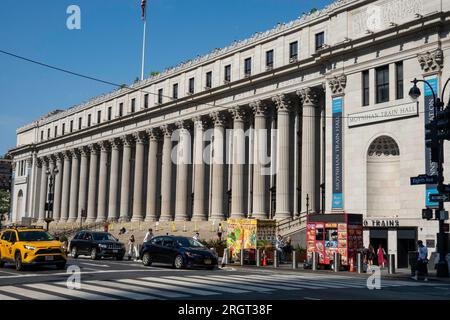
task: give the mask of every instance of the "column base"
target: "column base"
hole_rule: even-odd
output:
[[[246,215],[243,213],[231,213],[230,218],[238,219],[239,218],[246,218]]]
[[[175,221],[180,222],[189,221],[189,219],[186,215],[186,217],[181,216],[183,217],[178,217],[176,216],[174,220]]]
[[[92,223],[96,222],[96,218],[94,218],[88,217],[87,219],[82,222],[87,223]],[[80,222],[80,220],[77,221]]]
[[[172,222],[173,220],[173,218],[171,217],[160,217],[159,220],[161,222]]]
[[[113,223],[118,222],[118,218],[116,217],[108,217],[107,221]]]
[[[77,218],[69,218],[67,221],[67,223],[73,223],[77,222]]]
[[[252,213],[251,218],[254,219],[268,219],[269,217],[268,213]]]
[[[154,216],[150,217],[146,217],[144,220],[144,222],[156,222],[159,220],[155,217],[157,216]]]
[[[208,218],[207,217],[202,215],[203,216],[193,216],[191,219],[191,221],[196,222],[204,221],[208,221]]]
[[[118,222],[123,223],[129,222],[130,221],[129,217],[119,217]]]
[[[101,223],[106,222],[106,218],[100,218],[95,221],[97,223]]]
[[[288,218],[292,218],[292,216],[290,212],[276,212],[274,218],[276,220],[282,220]]]
[[[143,217],[132,217],[131,222],[142,222],[144,220]]]
[[[210,217],[208,221],[220,222],[225,221],[225,216],[223,215],[214,215]]]

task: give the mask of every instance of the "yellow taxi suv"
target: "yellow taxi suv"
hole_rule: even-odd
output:
[[[2,267],[7,263],[13,263],[17,271],[23,270],[25,266],[50,265],[54,265],[58,269],[65,269],[67,258],[61,242],[52,237],[49,233],[38,227],[13,227],[4,229],[0,234],[0,267]]]

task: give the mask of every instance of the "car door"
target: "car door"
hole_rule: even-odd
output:
[[[10,241],[9,243],[11,232],[9,231],[5,231],[2,236],[0,241],[1,241],[0,247],[2,260],[3,259],[9,259],[9,257]]]
[[[75,246],[77,249],[78,253],[82,253],[82,245],[84,234],[84,232],[79,232],[79,233],[75,235],[75,236],[72,240],[70,245],[71,251]]]
[[[161,256],[162,254],[162,262],[172,264],[177,253],[176,247],[175,244],[175,239],[171,237],[164,237],[164,238]]]
[[[83,251],[88,254],[90,254],[91,250],[93,246],[93,237],[92,233],[89,232],[85,232],[84,236],[83,245]]]
[[[150,240],[150,245],[148,249],[148,251],[153,262],[162,262],[162,256],[161,256],[163,244],[163,237],[156,237]]]
[[[14,254],[16,246],[16,244],[18,240],[17,235],[15,231],[11,231],[10,239],[9,242],[8,255],[8,259],[13,260],[15,259]]]

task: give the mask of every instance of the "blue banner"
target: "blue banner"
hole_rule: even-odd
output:
[[[342,125],[343,97],[338,97],[332,99],[332,120],[333,124],[332,127],[332,160],[333,158],[332,169],[333,178],[332,185],[332,209],[343,209],[343,186],[342,179],[343,181],[342,166],[342,138],[343,130]]]
[[[434,107],[433,93],[430,87],[426,84],[424,84],[424,114],[425,124],[430,123],[434,118]],[[427,175],[437,175],[437,163],[431,162],[431,152],[430,148],[425,148],[425,171]],[[438,202],[429,202],[429,194],[437,194],[437,184],[426,184],[426,207],[438,207]],[[438,77],[431,77],[433,78],[424,79],[430,84],[434,91],[437,96],[438,94]]]

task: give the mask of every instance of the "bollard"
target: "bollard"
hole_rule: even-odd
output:
[[[222,267],[225,267],[228,263],[228,250],[226,249],[224,249],[222,260]]]
[[[334,272],[338,272],[340,267],[340,256],[338,252],[334,252],[333,257],[334,255],[333,266],[333,270]]]
[[[395,272],[395,254],[389,254],[388,257],[389,258],[388,263],[388,273],[390,274],[394,274]]]
[[[260,256],[260,249],[256,249],[256,266],[259,267],[260,267],[261,264],[260,261],[261,263],[260,259],[261,261]]]
[[[298,268],[298,264],[296,251],[294,249],[292,252],[292,267],[294,270]]]
[[[243,266],[244,264],[244,250],[242,247],[240,254],[241,252],[240,257],[240,265]]]
[[[361,253],[357,253],[357,270],[358,274],[362,273],[362,257]]]
[[[278,254],[277,250],[274,250],[273,259],[273,266],[274,268],[278,268]]]
[[[318,254],[317,252],[313,252],[312,257],[312,270],[315,271],[317,270],[318,258]]]

